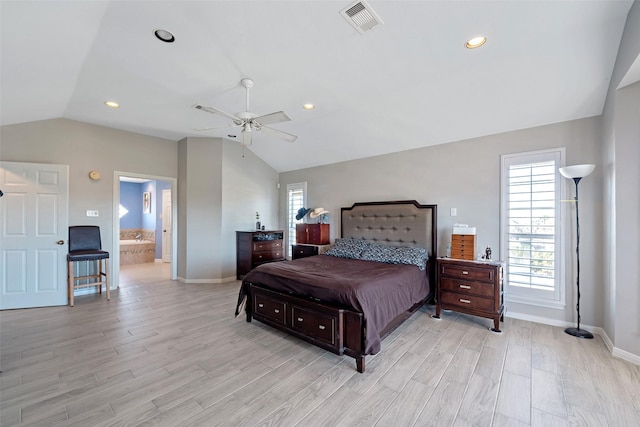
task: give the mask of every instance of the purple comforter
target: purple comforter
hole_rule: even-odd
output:
[[[320,255],[295,260],[264,264],[249,272],[245,277],[240,291],[239,302],[245,298],[244,283],[258,284],[273,290],[305,297],[311,297],[321,302],[339,306],[363,313],[366,327],[365,354],[375,354],[380,350],[381,332],[393,319],[430,295],[427,272],[413,265],[402,265],[341,258],[325,255]]]

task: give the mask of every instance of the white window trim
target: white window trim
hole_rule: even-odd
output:
[[[286,197],[286,230],[285,230],[287,246],[284,251],[284,252],[289,260],[291,257],[291,251],[292,246],[295,242],[290,241],[290,231],[292,224],[292,219],[290,216],[290,202],[289,195],[290,191],[300,189],[303,191],[303,207],[307,207],[307,182],[301,182],[295,183],[287,184]],[[294,219],[294,224],[296,223]]]
[[[531,158],[531,163],[535,162],[537,157],[547,157],[551,155],[556,156],[555,180],[558,184],[558,195],[560,199],[557,204],[556,225],[556,230],[557,245],[555,251],[555,260],[557,267],[555,273],[555,289],[553,298],[544,298],[542,291],[510,287],[508,283],[508,270],[505,276],[505,284],[504,289],[506,301],[555,309],[564,309],[566,305],[567,272],[566,267],[565,242],[568,230],[566,219],[566,204],[559,202],[567,199],[565,179],[559,173],[558,168],[565,166],[565,147],[510,154],[502,155],[501,160],[500,237],[500,259],[506,260],[508,269],[508,222],[507,218],[508,206],[508,181],[507,167],[514,159],[519,159],[524,163],[528,163],[527,157]]]

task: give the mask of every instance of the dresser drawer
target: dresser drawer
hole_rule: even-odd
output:
[[[493,297],[495,286],[491,283],[465,280],[442,277],[440,285],[443,292],[447,291],[451,291],[464,294],[480,296]]]
[[[338,346],[337,339],[339,335],[338,327],[340,323],[340,319],[341,313],[332,314],[320,312],[312,309],[300,307],[292,305],[292,329],[303,333],[333,346]]]
[[[441,303],[446,306],[450,305],[463,308],[462,309],[480,311],[490,313],[494,311],[494,304],[493,299],[471,295],[455,293],[456,292],[442,292],[441,297]]]
[[[255,263],[259,263],[274,260],[282,259],[284,255],[282,250],[274,250],[272,251],[268,251],[254,252],[252,255],[252,261]]]
[[[283,248],[283,244],[282,240],[277,240],[275,241],[268,241],[254,242],[253,245],[253,251],[269,251],[273,250],[282,249]]]
[[[455,278],[459,278],[471,280],[483,281],[493,283],[494,279],[494,269],[480,268],[456,264],[440,263],[440,271],[441,275]]]
[[[261,316],[283,325],[286,325],[286,303],[280,300],[268,297],[259,293],[254,293],[254,313]]]

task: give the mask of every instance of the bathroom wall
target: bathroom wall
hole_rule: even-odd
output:
[[[120,229],[135,229],[142,228],[142,188],[140,183],[124,182],[120,182],[120,204],[129,212],[120,218]]]

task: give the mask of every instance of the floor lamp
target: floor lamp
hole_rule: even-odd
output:
[[[566,178],[574,180],[575,186],[575,196],[576,228],[576,249],[577,271],[576,279],[577,293],[577,303],[576,307],[577,311],[577,327],[573,328],[566,328],[565,331],[567,334],[581,338],[593,339],[593,335],[588,331],[580,329],[580,260],[579,253],[580,237],[579,214],[578,209],[579,205],[578,192],[578,184],[581,179],[591,174],[595,167],[593,164],[585,164],[583,165],[576,165],[559,168],[559,172]]]

